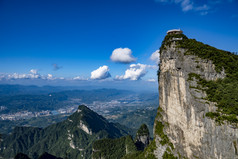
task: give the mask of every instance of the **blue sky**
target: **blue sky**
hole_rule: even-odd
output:
[[[128,81],[137,83],[138,80],[146,82],[156,80],[156,57],[153,62],[150,58],[153,53],[158,50],[165,35],[167,30],[177,28],[183,29],[185,35],[189,37],[221,49],[233,52],[238,52],[238,1],[234,0],[121,0],[33,0],[0,0],[0,7],[0,83],[17,83],[23,80],[30,84],[38,84],[35,80],[41,81],[41,84],[63,84],[72,83],[72,80],[77,80],[72,84],[78,84],[86,81],[90,82],[103,83],[123,81],[128,85]],[[114,60],[111,59],[113,51],[117,53]],[[125,59],[120,59],[121,54]],[[54,83],[52,80],[59,81]],[[90,74],[94,71],[94,75]]]

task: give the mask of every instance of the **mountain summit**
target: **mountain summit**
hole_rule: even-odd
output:
[[[92,151],[92,144],[95,140],[103,138],[113,138],[120,137],[127,134],[127,130],[118,124],[108,122],[105,118],[91,110],[87,107],[83,105],[80,105],[75,113],[68,117],[65,121],[55,124],[49,126],[44,129],[39,128],[27,127],[16,127],[13,132],[13,133],[6,137],[1,144],[1,155],[4,158],[9,158],[15,156],[19,152],[25,153],[32,158],[37,158],[41,154],[45,152],[61,157],[76,158],[90,158]]]
[[[192,39],[188,39],[185,35],[181,34],[168,34],[165,38],[160,49],[160,70],[158,71],[159,81],[159,102],[160,104],[155,122],[154,131],[154,140],[150,146],[152,151],[146,151],[144,156],[151,154],[156,158],[168,158],[211,159],[238,158],[238,131],[237,127],[238,123],[238,86],[238,56],[226,51],[220,50]]]

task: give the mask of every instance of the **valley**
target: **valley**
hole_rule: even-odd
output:
[[[145,92],[141,93],[130,91],[111,89],[85,90],[67,90],[49,93],[47,89],[42,92],[42,88],[34,87],[34,95],[29,95],[32,91],[32,86],[28,88],[24,85],[24,89],[27,94],[21,91],[16,91],[10,94],[4,93],[0,96],[0,102],[3,108],[0,112],[0,133],[5,134],[12,132],[15,126],[28,126],[44,128],[52,124],[65,120],[70,115],[74,113],[80,104],[87,105],[91,109],[104,117],[110,121],[120,123],[128,127],[136,130],[143,122],[147,123],[151,132],[153,127],[153,121],[156,115],[155,110],[158,106],[158,100],[157,93]],[[143,113],[149,115],[147,119],[142,115],[138,114]],[[0,92],[3,92],[3,88],[7,86],[1,85],[0,88]],[[129,123],[133,117],[134,124]],[[61,89],[60,88],[54,87],[56,91]],[[15,86],[8,86],[9,87],[17,87]],[[52,100],[56,103],[51,103]]]

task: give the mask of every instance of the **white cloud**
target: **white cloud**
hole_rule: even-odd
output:
[[[83,79],[79,76],[77,76],[72,79],[74,80],[81,80]]]
[[[29,72],[31,73],[27,74],[21,74],[17,73],[9,74],[2,74],[0,77],[1,79],[10,80],[25,79],[40,79],[47,80],[62,79],[62,76],[61,78],[57,78],[53,77],[53,75],[52,74],[42,75],[39,74],[36,69],[32,69]]]
[[[53,75],[52,74],[48,74],[46,78],[50,80],[53,80]]]
[[[183,0],[181,3],[182,10],[185,12],[193,9],[194,8],[193,3],[189,0]]]
[[[105,66],[102,66],[95,70],[91,72],[91,79],[98,79],[96,80],[105,79],[111,77],[111,75],[110,75],[108,66],[104,65]]]
[[[31,73],[33,74],[37,74],[38,71],[35,69],[31,69],[30,72]]]
[[[160,62],[160,55],[159,50],[157,50],[151,54],[150,58],[151,60],[156,62],[156,64],[159,64]]]
[[[149,79],[146,81],[151,82],[156,82],[156,80],[154,79]]]
[[[84,78],[80,76],[75,76],[77,77],[72,78],[72,80],[88,80],[88,78]]]
[[[148,65],[137,63],[139,64],[131,64],[129,69],[126,70],[124,75],[118,76],[118,75],[114,78],[117,80],[123,80],[128,79],[133,80],[137,80],[141,79],[141,77],[145,76],[146,72],[147,74],[147,69],[155,69],[158,67],[154,65]]]
[[[130,63],[136,61],[136,57],[135,59],[132,55],[132,53],[131,49],[127,48],[119,48],[115,49],[112,53],[112,54],[110,58],[113,62],[124,63]]]
[[[42,77],[38,74],[35,74],[37,73],[33,70],[31,70],[29,71],[34,73],[26,74],[17,74],[19,73],[8,74],[2,75],[2,77],[0,78],[9,79],[35,79],[40,78]]]

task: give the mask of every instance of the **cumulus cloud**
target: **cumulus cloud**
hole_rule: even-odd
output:
[[[33,71],[33,73],[31,72],[32,70],[29,71],[32,73],[28,74],[17,74],[19,73],[8,74],[2,75],[2,80],[3,78],[6,79],[36,79],[41,78],[41,75],[40,75]]]
[[[111,75],[110,75],[108,66],[104,65],[105,66],[102,66],[95,70],[91,72],[91,79],[102,80],[100,79],[105,79],[111,77]]]
[[[28,74],[21,74],[17,73],[9,74],[1,74],[0,79],[3,80],[3,79],[8,80],[26,79],[40,79],[47,80],[62,79],[62,77],[58,78],[52,76],[54,75],[50,74],[44,75],[39,74],[37,70],[35,69],[31,69]]]
[[[147,72],[147,69],[155,69],[158,67],[154,65],[148,65],[137,63],[139,64],[131,64],[129,68],[129,69],[126,70],[124,75],[118,76],[118,75],[114,78],[117,80],[123,80],[127,79],[132,80],[137,80],[141,79],[141,77],[145,76]]]
[[[151,60],[156,62],[156,64],[159,64],[160,62],[160,55],[159,50],[157,50],[151,54],[150,58]]]
[[[126,64],[129,63],[136,61],[136,57],[135,59],[132,55],[132,53],[131,49],[127,48],[118,48],[114,50],[113,50],[112,54],[110,58],[113,62],[124,63]]]
[[[53,70],[56,71],[62,68],[62,66],[58,66],[57,64],[52,64],[53,66]]]

